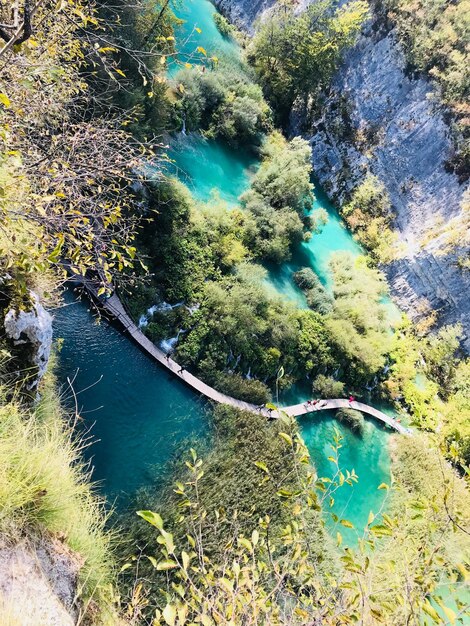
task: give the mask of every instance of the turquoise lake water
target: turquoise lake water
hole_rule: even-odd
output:
[[[61,356],[61,371],[71,378],[79,370],[74,383],[86,426],[96,442],[86,451],[94,468],[94,478],[102,482],[102,490],[110,499],[119,498],[122,503],[137,489],[163,477],[169,461],[193,435],[205,436],[211,428],[203,401],[143,355],[130,340],[104,321],[97,327],[85,303],[73,303],[56,312],[56,336],[64,338]],[[360,530],[365,525],[370,510],[376,511],[381,505],[384,492],[376,490],[380,483],[389,481],[388,434],[375,422],[368,422],[363,437],[358,437],[335,421],[328,411],[300,421],[303,435],[321,476],[333,476],[334,468],[327,458],[335,426],[342,434],[341,469],[355,469],[360,482],[352,488],[345,486],[335,496],[334,512],[341,517],[347,517]],[[172,144],[170,154],[175,161],[174,170],[200,201],[208,200],[215,193],[232,206],[246,187],[257,165],[256,158],[243,151],[233,151],[219,143],[181,134]],[[314,208],[323,207],[329,212],[329,220],[322,232],[295,250],[291,262],[270,271],[269,282],[279,292],[305,307],[303,295],[291,280],[292,273],[302,266],[313,267],[325,284],[329,284],[328,261],[333,250],[346,250],[359,255],[360,249],[321,190],[317,189]],[[225,40],[216,29],[212,16],[215,10],[208,0],[186,0],[184,34],[193,33],[183,48],[186,56],[195,51],[195,40],[211,54],[239,54],[233,42]],[[340,527],[347,542],[354,542],[356,532]],[[304,400],[302,392],[295,392],[292,402]],[[202,30],[199,35],[195,30],[196,26]]]
[[[196,64],[205,56],[210,58],[215,56],[221,59],[228,57],[235,61],[240,58],[240,52],[237,44],[230,38],[223,37],[220,33],[215,24],[213,17],[216,10],[213,4],[208,0],[184,0],[180,2],[174,2],[174,11],[183,22],[176,34],[178,43],[178,57],[170,63],[169,74],[174,75],[184,63]],[[200,46],[204,48],[206,55],[197,50]]]
[[[61,374],[74,380],[73,384],[83,421],[82,426],[89,430],[95,443],[85,451],[94,469],[93,479],[101,482],[104,493],[112,500],[119,497],[123,502],[139,488],[161,478],[168,463],[184,440],[205,435],[209,427],[205,405],[197,395],[144,355],[130,339],[105,321],[97,324],[85,301],[76,301],[69,291],[66,295],[66,306],[55,312],[55,335],[64,339],[60,354]],[[71,399],[64,380],[64,394]]]

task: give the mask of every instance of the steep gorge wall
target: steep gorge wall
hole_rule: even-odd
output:
[[[408,75],[404,55],[393,31],[383,31],[373,19],[366,25],[358,43],[346,56],[334,79],[332,87],[321,117],[305,124],[305,118],[297,113],[293,115],[292,132],[301,132],[311,142],[315,175],[333,201],[340,206],[369,170],[378,176],[388,190],[396,217],[395,224],[400,234],[400,257],[385,268],[396,302],[415,319],[419,319],[427,309],[427,304],[436,311],[441,324],[460,322],[464,328],[466,348],[470,350],[470,317],[468,299],[470,287],[470,270],[461,268],[462,260],[469,257],[470,245],[467,216],[461,209],[466,186],[445,166],[453,150],[449,129],[430,82]],[[218,7],[240,26],[250,29],[254,21],[274,1],[216,0]],[[446,244],[452,233],[456,244],[450,252]]]
[[[217,8],[234,23],[241,28],[245,30],[251,30],[253,23],[262,12],[274,4],[276,0],[213,0]]]
[[[306,133],[312,146],[315,174],[337,205],[341,205],[355,186],[360,183],[367,171],[373,172],[384,184],[391,199],[395,215],[395,226],[400,234],[399,258],[385,268],[395,299],[413,318],[419,318],[426,310],[426,302],[436,311],[441,324],[461,322],[466,334],[466,346],[470,349],[470,319],[468,297],[470,286],[470,271],[459,266],[469,253],[468,213],[463,212],[465,187],[446,165],[453,152],[450,131],[431,85],[423,79],[409,77],[406,72],[406,61],[393,32],[383,32],[372,23],[368,24],[355,48],[348,53],[334,80],[331,93],[321,117],[310,124]],[[452,249],[447,244],[452,235],[455,241]]]

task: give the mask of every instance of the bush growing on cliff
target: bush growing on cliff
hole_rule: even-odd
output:
[[[457,355],[460,345],[460,340],[462,336],[462,328],[461,324],[457,324],[450,326],[445,326],[440,329],[434,334],[430,334],[428,338],[423,342],[423,355],[426,362],[426,368],[429,376],[438,383],[441,396],[445,398],[449,393],[452,387],[453,379],[456,374],[456,367],[458,362]]]
[[[0,136],[0,219],[2,223],[0,272],[12,277],[10,284],[22,306],[27,307],[32,278],[50,271],[64,278],[63,260],[67,260],[76,273],[95,272],[103,284],[109,283],[117,276],[123,279],[125,269],[132,265],[137,252],[133,244],[140,206],[130,186],[139,179],[140,166],[153,154],[150,147],[137,144],[126,128],[124,114],[107,106],[104,116],[95,88],[98,81],[102,94],[125,89],[120,82],[123,73],[112,55],[113,47],[96,44],[102,25],[92,7],[71,1],[53,10],[43,4],[34,9],[35,34],[20,47],[3,51],[0,90],[2,94]],[[84,23],[77,24],[77,14]]]
[[[374,258],[381,262],[387,262],[392,260],[394,254],[393,247],[398,237],[391,229],[392,215],[390,199],[384,186],[376,176],[368,174],[360,185],[355,188],[348,203],[343,206],[341,213],[349,226],[357,236],[359,240],[371,253]]]

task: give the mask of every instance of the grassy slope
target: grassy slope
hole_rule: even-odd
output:
[[[67,422],[56,391],[53,377],[49,374],[41,390],[41,399],[35,408],[27,409],[14,402],[4,403],[0,408],[0,539],[14,543],[26,536],[31,539],[48,536],[61,538],[79,557],[83,563],[79,577],[78,595],[85,611],[89,610],[95,615],[93,622],[114,624],[110,591],[113,579],[112,555],[110,545],[111,536],[103,529],[106,518],[102,502],[95,496],[88,471],[80,457],[80,442],[73,439],[71,427]]]

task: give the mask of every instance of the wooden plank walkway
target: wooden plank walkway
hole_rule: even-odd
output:
[[[297,417],[322,410],[344,408],[353,408],[374,417],[391,428],[402,434],[411,434],[411,430],[403,426],[399,421],[372,407],[363,403],[344,399],[330,399],[321,401],[321,407],[308,402],[274,410],[258,407],[252,404],[234,398],[220,392],[205,383],[186,370],[152,343],[132,320],[126,311],[119,297],[114,293],[106,299],[98,296],[98,290],[91,280],[74,277],[94,299],[103,310],[120,323],[142,350],[193,389],[207,398],[215,402],[232,406],[236,408],[260,414],[268,418],[280,418],[283,413]]]

